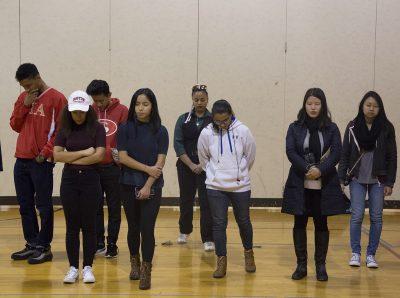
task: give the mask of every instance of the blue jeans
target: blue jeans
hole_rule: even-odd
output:
[[[40,164],[32,159],[23,159],[17,158],[14,168],[14,179],[17,198],[19,205],[20,216],[21,215],[24,237],[27,243],[33,246],[38,245],[48,247],[52,241],[53,235],[53,206],[52,202],[53,182],[53,172],[54,164],[46,161]],[[36,208],[39,212],[40,220],[40,231],[37,217]]]
[[[374,184],[361,184],[354,179],[350,184],[351,207],[350,234],[350,240],[352,252],[355,253],[361,254],[361,247],[360,243],[361,237],[361,230],[365,209],[365,199],[368,191],[369,202],[370,224],[369,243],[367,249],[367,255],[375,255],[379,244],[382,228],[382,219],[384,196],[384,185],[376,183]]]
[[[243,192],[229,192],[207,189],[207,194],[212,215],[213,237],[215,244],[215,251],[217,256],[226,256],[227,252],[226,247],[227,240],[226,231],[228,220],[228,214],[227,214],[229,202],[231,202],[233,208],[235,219],[238,225],[243,246],[246,250],[252,249],[253,245],[253,231],[249,212],[251,191]]]

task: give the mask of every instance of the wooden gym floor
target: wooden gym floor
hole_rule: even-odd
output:
[[[228,270],[226,278],[218,280],[212,278],[215,262],[214,252],[205,253],[200,242],[198,212],[195,212],[194,231],[187,245],[176,245],[178,214],[177,209],[161,209],[157,222],[156,233],[157,245],[153,264],[152,289],[147,291],[138,291],[138,281],[130,281],[128,277],[130,269],[129,256],[126,240],[127,224],[123,216],[119,242],[120,253],[117,259],[108,259],[97,257],[94,264],[96,284],[86,285],[80,280],[77,284],[65,285],[61,282],[68,268],[64,242],[65,236],[65,224],[62,210],[55,212],[55,229],[52,247],[54,257],[53,262],[37,265],[30,265],[23,261],[11,261],[10,253],[24,246],[18,208],[2,208],[0,215],[0,296],[15,297],[102,297],[266,297],[400,297],[400,213],[395,211],[385,212],[382,239],[377,255],[380,268],[375,270],[366,268],[364,264],[359,268],[352,268],[347,265],[350,254],[349,245],[349,216],[339,216],[328,218],[331,237],[327,261],[329,282],[316,282],[313,257],[314,248],[312,219],[309,223],[308,240],[309,260],[308,277],[301,281],[292,281],[290,276],[295,267],[295,258],[292,240],[292,217],[273,210],[257,209],[251,211],[254,232],[255,258],[258,271],[254,274],[245,273],[243,265],[243,252],[237,227],[230,212],[228,232]],[[362,238],[363,252],[365,253],[369,223],[367,213]],[[173,245],[161,245],[170,240]]]

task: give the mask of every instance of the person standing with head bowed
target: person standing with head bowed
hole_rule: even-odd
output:
[[[65,163],[61,180],[60,195],[66,222],[66,247],[70,268],[64,278],[64,283],[75,283],[78,278],[80,239],[80,231],[82,231],[83,245],[83,264],[82,277],[84,283],[94,283],[95,279],[92,268],[93,261],[96,249],[96,219],[98,200],[101,193],[100,177],[98,171],[98,165],[104,158],[106,142],[106,136],[104,126],[97,121],[97,116],[91,104],[92,100],[86,92],[78,90],[72,93],[68,99],[68,106],[64,108],[61,121],[61,126],[55,141],[54,154],[55,161]]]
[[[53,228],[54,222],[52,197],[53,187],[53,149],[55,136],[59,125],[59,118],[66,103],[66,98],[58,91],[48,86],[43,80],[36,66],[30,63],[24,63],[18,67],[15,78],[24,89],[15,103],[13,112],[10,121],[10,126],[18,135],[15,154],[16,160],[14,168],[14,180],[16,192],[22,223],[23,232],[26,243],[25,248],[12,254],[11,259],[16,260],[28,260],[28,264],[38,264],[52,260],[53,256],[50,245],[53,238]],[[40,218],[40,229],[38,224],[36,209],[38,210]]]
[[[178,240],[178,244],[185,244],[189,236],[193,230],[193,205],[196,193],[198,191],[199,202],[200,206],[200,229],[201,237],[205,251],[211,251],[215,249],[213,240],[212,229],[212,220],[210,208],[207,197],[206,184],[205,186],[206,175],[199,163],[197,144],[201,132],[212,120],[211,113],[207,110],[208,98],[207,86],[203,85],[195,85],[192,89],[192,104],[189,112],[181,115],[178,119],[176,123],[174,135],[174,147],[178,160],[176,164],[177,168],[178,178],[180,193],[180,210],[179,227],[180,233]]]
[[[118,248],[117,243],[121,220],[121,204],[119,180],[120,176],[120,167],[117,146],[117,132],[120,125],[126,121],[128,113],[127,107],[120,103],[120,99],[112,98],[109,86],[107,82],[103,80],[94,80],[88,85],[86,92],[93,98],[93,107],[97,115],[99,122],[104,126],[106,133],[106,148],[105,157],[98,167],[100,176],[100,181],[102,189],[102,193],[99,199],[99,204],[96,224],[97,242],[96,255],[105,255],[106,258],[115,258],[118,254]],[[105,246],[104,207],[104,192],[105,194],[108,210],[107,243],[107,247]]]
[[[350,121],[346,129],[343,141],[343,149],[339,167],[339,175],[343,190],[345,185],[349,185],[351,201],[350,242],[352,253],[349,266],[359,267],[361,263],[361,228],[364,216],[366,196],[368,192],[370,222],[369,240],[366,252],[366,267],[371,268],[378,268],[378,264],[375,258],[376,252],[379,245],[382,228],[382,221],[384,197],[391,195],[395,183],[397,168],[397,151],[394,125],[387,118],[381,97],[374,91],[369,91],[364,96],[359,104],[358,113],[354,120]]]
[[[215,244],[215,252],[217,256],[217,266],[213,274],[213,278],[222,278],[226,275],[227,265],[227,238],[226,233],[228,218],[227,214],[229,202],[232,204],[234,215],[239,228],[241,240],[244,248],[245,266],[245,271],[251,273],[256,271],[253,249],[253,230],[250,218],[250,211],[251,189],[249,172],[254,163],[256,151],[255,141],[248,127],[236,118],[229,102],[225,100],[217,100],[212,107],[213,121],[201,132],[198,142],[198,154],[200,163],[206,174],[206,181],[207,193],[212,215],[213,233]]]
[[[140,280],[139,289],[145,290],[151,288],[151,278],[152,264],[155,248],[155,225],[161,202],[162,190],[164,183],[162,172],[165,163],[169,142],[167,129],[161,123],[156,96],[149,88],[143,88],[136,91],[133,95],[129,109],[127,122],[121,126],[118,132],[117,146],[119,153],[119,158],[122,165],[122,171],[120,179],[122,200],[128,224],[128,231],[127,240],[130,253],[131,271],[129,276],[131,280]],[[140,263],[140,247],[142,255],[142,263]]]
[[[315,248],[314,258],[316,269],[316,276],[318,281],[328,281],[328,276],[326,269],[326,259],[329,243],[329,233],[327,219],[329,215],[345,214],[349,204],[343,197],[336,168],[341,152],[341,138],[339,130],[336,124],[332,122],[324,92],[319,88],[310,88],[305,94],[302,107],[297,116],[297,120],[290,124],[286,138],[286,153],[291,165],[289,173],[284,190],[282,206],[282,212],[294,215],[293,241],[297,260],[297,267],[291,278],[297,281],[307,276],[307,234],[306,229],[309,217],[313,217],[314,224]]]

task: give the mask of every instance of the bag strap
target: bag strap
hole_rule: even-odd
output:
[[[349,126],[349,133],[350,131],[349,138],[349,142],[350,144],[350,133],[353,138],[356,145],[359,153],[361,153],[359,157],[351,169],[347,171],[347,175],[350,176],[353,171],[364,155],[364,152],[362,152],[356,137],[353,131],[354,126],[353,124],[350,128]]]

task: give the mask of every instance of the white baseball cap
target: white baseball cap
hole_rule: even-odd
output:
[[[85,92],[80,90],[76,90],[78,91],[75,91],[69,96],[68,101],[68,109],[70,112],[75,111],[81,111],[86,112],[90,109],[89,108],[92,103],[92,98]]]

